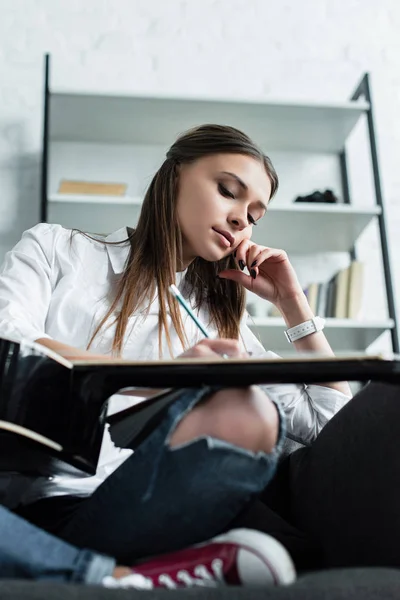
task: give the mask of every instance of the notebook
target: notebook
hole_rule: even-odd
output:
[[[113,439],[120,445],[137,446],[157,425],[181,388],[208,385],[219,385],[227,387],[274,383],[316,383],[346,380],[400,382],[400,357],[396,355],[383,355],[349,354],[333,357],[312,354],[279,358],[215,359],[184,359],[149,361],[132,361],[117,359],[70,361],[39,344],[0,339],[0,470],[10,470],[26,463],[26,447],[44,456],[42,470],[47,474],[60,471],[60,460],[66,470],[76,470],[89,475],[95,473],[106,422],[110,424]],[[123,389],[128,393],[144,396],[142,402],[107,419],[108,398]],[[14,450],[10,453],[11,438]],[[148,388],[153,388],[148,398]],[[17,452],[18,443],[22,450]]]

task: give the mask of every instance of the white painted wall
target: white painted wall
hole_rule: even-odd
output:
[[[36,223],[39,217],[39,175],[42,116],[43,53],[50,52],[53,56],[53,84],[65,87],[114,89],[136,92],[267,98],[333,100],[347,100],[365,70],[371,72],[384,194],[386,200],[397,297],[400,297],[400,200],[398,190],[400,183],[400,120],[398,116],[400,105],[400,2],[394,0],[347,0],[283,0],[276,2],[267,0],[84,0],[0,0],[0,256],[18,240],[23,230]],[[370,236],[362,249],[371,265],[367,293],[370,305],[382,308],[382,294],[374,282],[374,268],[378,269],[376,236]],[[362,202],[362,193],[358,191],[357,202]]]

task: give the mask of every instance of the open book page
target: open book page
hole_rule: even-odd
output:
[[[63,450],[62,446],[53,440],[27,428],[8,421],[0,420],[0,430],[6,431],[22,436],[35,442],[37,442],[49,448],[60,452]]]
[[[20,346],[21,356],[25,353],[31,356],[35,354],[35,352],[40,355],[45,356],[61,364],[67,368],[72,369],[73,363],[58,353],[39,343],[33,342],[27,342],[23,340],[20,342]]]

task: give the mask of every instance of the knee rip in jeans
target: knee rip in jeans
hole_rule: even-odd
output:
[[[256,452],[231,443],[221,439],[207,435],[202,435],[172,447],[166,442],[167,449],[172,453],[189,447],[199,442],[203,441],[206,443],[208,451],[216,451],[221,450],[228,451],[257,460],[258,458],[274,455],[276,450],[276,445],[269,453],[261,450]]]
[[[261,473],[264,473],[264,465],[269,465],[275,463],[281,452],[283,446],[285,434],[285,421],[283,413],[279,405],[272,401],[278,414],[278,428],[279,430],[276,443],[268,454],[262,451],[258,452],[253,451],[214,437],[206,434],[197,435],[181,444],[171,447],[170,440],[178,425],[193,409],[197,405],[204,399],[209,398],[211,394],[222,388],[210,388],[206,386],[194,394],[190,389],[190,400],[180,405],[179,410],[171,420],[165,436],[163,445],[166,451],[172,453],[198,443],[203,440],[207,443],[207,450],[213,453],[217,451],[227,451],[233,457],[237,456],[245,460],[260,464]],[[159,452],[153,467],[153,471],[149,483],[148,487],[142,499],[145,502],[150,499],[158,474],[159,468],[163,453]],[[182,395],[184,397],[188,390],[184,390]]]
[[[219,390],[219,395],[207,399],[190,407],[176,418],[167,437],[166,442],[172,450],[184,447],[191,443],[200,439],[207,439],[209,445],[221,444],[226,447],[237,448],[250,452],[255,456],[259,451],[267,454],[272,451],[279,439],[280,416],[275,404],[263,397],[260,403],[259,390],[253,391],[232,389],[234,390]]]

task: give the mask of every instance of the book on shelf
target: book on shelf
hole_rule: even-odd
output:
[[[67,180],[64,179],[60,181],[58,192],[59,194],[82,195],[96,195],[119,196],[124,196],[126,193],[127,185],[122,183],[96,182],[85,181]]]
[[[326,311],[327,307],[328,296],[329,282],[321,282],[318,286],[317,305],[316,314],[322,317],[326,317],[328,316]]]
[[[109,424],[111,436],[116,435],[119,442],[134,448],[156,425],[181,388],[208,385],[219,385],[231,387],[273,383],[315,383],[323,381],[348,380],[352,381],[381,380],[400,383],[400,356],[353,353],[334,356],[312,353],[297,353],[288,357],[246,358],[216,358],[134,361],[112,358],[81,360],[69,360],[41,345],[33,342],[21,342],[0,338],[1,369],[0,374],[0,469],[39,473],[48,476],[53,473],[68,472],[85,476],[95,474],[105,427]],[[106,416],[109,397],[120,392],[134,396],[131,407],[111,416]]]
[[[310,307],[314,313],[322,317],[346,319],[344,318],[356,319],[359,317],[362,303],[364,268],[364,264],[359,261],[352,261],[349,266],[339,271],[328,281],[310,283],[307,289],[307,296]]]
[[[332,317],[334,313],[335,307],[337,289],[336,282],[336,274],[327,282],[327,297],[325,311],[325,317]]]
[[[360,315],[362,304],[364,277],[364,264],[359,261],[353,261],[350,266],[348,295],[347,314],[348,318],[357,319]]]
[[[350,267],[341,270],[336,276],[336,291],[335,304],[333,314],[335,318],[348,318],[348,303],[349,283]]]
[[[316,314],[317,308],[317,304],[318,292],[319,284],[314,282],[309,284],[308,288],[308,292],[307,296],[310,307],[314,314]]]

